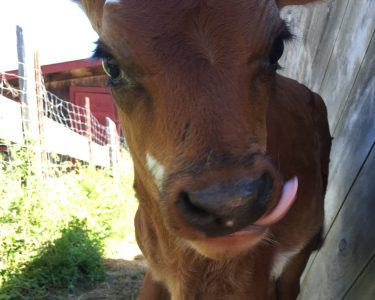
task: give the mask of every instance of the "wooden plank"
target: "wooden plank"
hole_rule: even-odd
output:
[[[22,117],[21,116],[21,106],[20,104],[1,95],[0,96],[0,138],[2,139],[20,144],[23,144]]]
[[[375,186],[373,180],[375,177],[375,148],[373,148],[343,207],[326,239],[324,246],[319,252],[309,272],[305,278],[299,299],[301,300],[322,299],[342,299],[354,281],[365,267],[375,252],[375,218],[368,213],[373,212],[375,196]]]
[[[296,35],[296,39],[286,45],[286,52],[280,64],[285,68],[280,73],[286,76],[297,80],[306,85],[315,91],[319,90],[333,48],[336,40],[343,17],[345,13],[347,4],[349,0],[342,0],[340,1],[335,1],[319,2],[315,4],[304,7],[298,6],[286,7],[281,14],[282,18],[286,20],[292,31]],[[301,22],[301,15],[310,20],[309,24],[305,21]],[[308,9],[308,15],[300,13]]]
[[[325,231],[327,232],[331,226],[352,184],[356,177],[365,158],[373,144],[375,139],[375,100],[375,76],[373,71],[375,67],[375,58],[372,54],[375,50],[375,40],[373,37],[371,44],[364,61],[363,66],[358,75],[357,79],[349,96],[350,100],[343,114],[343,116],[335,133],[333,143],[331,154],[330,172],[329,181],[325,202]],[[303,277],[307,274],[316,256],[315,252],[310,258]]]
[[[327,4],[326,11],[321,11],[317,12],[317,16],[314,22],[314,26],[311,31],[315,31],[315,27],[319,21],[322,27],[323,25],[323,30],[316,40],[309,36],[308,37],[308,41],[316,42],[318,46],[314,54],[314,57],[311,64],[311,69],[306,71],[309,73],[309,77],[304,81],[313,91],[319,92],[327,69],[327,66],[329,62],[338,36],[340,31],[341,27],[349,2],[354,0],[337,0],[335,1],[331,1]],[[320,15],[325,17],[322,19],[318,16]],[[320,42],[317,42],[318,38]]]
[[[44,116],[45,131],[44,129],[45,137],[45,146],[47,152],[56,153],[69,156],[83,161],[90,162],[90,158],[94,165],[106,167],[110,167],[109,146],[107,145],[104,146],[96,144],[95,142],[91,142],[92,152],[90,153],[88,138],[79,134],[60,124]]]
[[[289,27],[295,38],[292,42],[286,43],[285,47],[286,50],[281,60],[280,59],[280,64],[284,69],[280,70],[280,73],[286,76],[294,79],[299,80],[299,75],[301,71],[300,65],[303,60],[302,55],[307,52],[304,46],[304,32],[306,32],[306,28],[310,27],[309,21],[311,17],[312,13],[312,8],[303,6],[286,6],[281,12],[281,17],[285,20]]]
[[[94,142],[93,141],[91,145],[92,149],[92,164],[99,166],[106,167],[110,168],[110,157],[109,146],[107,145],[102,146],[102,145],[97,144]]]
[[[79,159],[85,161],[89,161],[89,146],[87,137],[85,137],[71,130],[63,125],[56,122],[46,117],[44,118],[45,130],[45,146],[47,152],[57,153]]]
[[[375,299],[375,259],[373,256],[371,260],[367,266],[354,285],[347,294],[344,298],[344,300],[371,300]]]
[[[375,38],[373,38],[369,49],[363,63],[363,67],[360,71],[352,90],[341,120],[334,134],[334,139],[331,154],[331,158],[329,184],[326,196],[325,206],[326,216],[326,227],[329,227],[343,201],[369,150],[372,146],[375,140],[375,72],[374,74],[375,66]]]
[[[327,104],[331,131],[336,127],[343,109],[362,63],[375,29],[375,19],[374,15],[375,7],[375,1],[363,0],[351,0],[346,11],[336,43],[332,53],[322,85],[319,92]]]
[[[332,148],[330,182],[326,199],[326,231],[330,227],[346,197],[359,171],[364,159],[373,145],[375,132],[375,111],[374,76],[373,71],[375,67],[373,56],[375,49],[372,41],[374,1],[366,1],[342,0],[318,5],[311,11],[312,17],[303,14],[304,9],[296,7],[287,16],[287,21],[291,20],[292,30],[297,32],[297,39],[287,46],[287,54],[284,58],[282,64],[285,68],[281,73],[289,77],[295,78],[312,89],[322,94],[323,98],[328,98],[329,111],[335,110],[336,116],[330,115],[331,128],[335,128],[335,139]],[[315,257],[315,253],[308,263],[307,272],[309,278],[304,284],[316,276],[321,276],[315,267],[310,269]],[[307,299],[340,299],[310,295]],[[328,285],[333,283],[330,278],[325,277]],[[308,19],[312,19],[308,29],[306,29]],[[366,42],[371,45],[366,54]],[[304,38],[302,42],[300,33],[304,33]],[[325,93],[321,92],[321,87],[325,89]],[[336,90],[340,92],[334,94]]]

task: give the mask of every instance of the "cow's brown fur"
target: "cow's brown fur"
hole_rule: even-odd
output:
[[[239,0],[235,1],[199,0],[170,1],[162,0],[131,0],[123,1],[81,0],[84,8],[107,50],[137,84],[130,86],[115,86],[113,90],[127,142],[133,158],[135,171],[135,189],[140,203],[135,222],[137,241],[149,264],[149,270],[139,297],[146,300],[159,299],[188,300],[246,299],[253,300],[271,299],[288,300],[295,299],[299,291],[299,278],[319,236],[323,222],[324,195],[327,182],[330,139],[325,106],[321,98],[297,82],[278,75],[267,66],[268,56],[282,23],[279,17],[278,6],[311,2],[306,0]],[[265,229],[263,233],[244,241],[225,237],[214,242],[198,229],[185,222],[175,204],[176,195],[182,188],[201,189],[209,185],[243,177],[257,178],[265,171],[272,175],[274,182],[269,210],[276,205],[285,179],[298,176],[299,186],[297,199],[284,218]],[[278,278],[272,278],[272,271],[279,256],[286,253],[295,253]],[[163,183],[158,185],[147,160],[148,153],[163,167]]]

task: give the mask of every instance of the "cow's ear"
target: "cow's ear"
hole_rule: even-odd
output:
[[[71,0],[74,2],[80,5],[81,6],[88,17],[94,30],[99,33],[101,26],[103,13],[104,5],[106,1],[107,0]]]
[[[281,8],[282,7],[289,5],[302,5],[313,2],[317,2],[320,0],[276,0],[277,5]]]

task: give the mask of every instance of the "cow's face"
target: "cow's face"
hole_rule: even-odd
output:
[[[277,4],[271,0],[201,1],[193,0],[177,1],[155,0],[149,1],[128,0],[124,1],[84,1],[83,5],[100,37],[97,55],[103,58],[104,67],[110,78],[113,96],[116,100],[123,129],[134,161],[135,171],[135,188],[140,199],[141,209],[148,210],[170,233],[204,255],[215,258],[225,255],[235,255],[258,242],[264,235],[268,226],[281,218],[291,204],[295,196],[297,185],[295,180],[284,185],[276,169],[266,154],[267,130],[266,123],[268,104],[275,95],[278,61],[283,51],[283,43],[291,36],[285,24],[280,18]]]

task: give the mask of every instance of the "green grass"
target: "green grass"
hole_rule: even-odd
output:
[[[91,285],[103,279],[105,274],[100,259],[110,253],[118,243],[135,244],[133,222],[137,204],[133,196],[131,163],[129,157],[124,161],[128,166],[129,172],[117,181],[113,178],[108,170],[99,170],[89,167],[62,164],[50,171],[54,177],[43,180],[34,174],[33,167],[30,163],[32,156],[28,151],[21,148],[11,147],[10,159],[0,159],[0,299],[44,299],[51,290],[58,289],[67,292],[72,292],[78,287]]]

